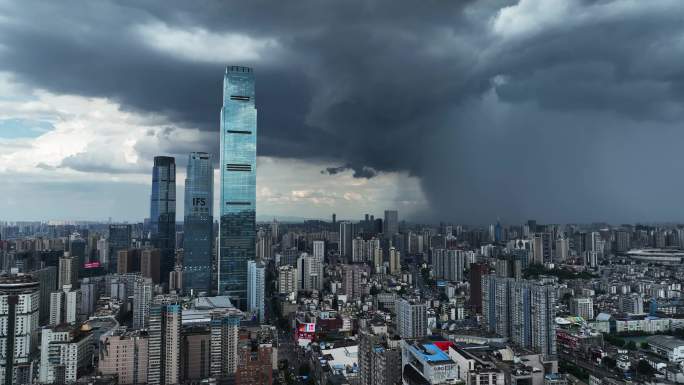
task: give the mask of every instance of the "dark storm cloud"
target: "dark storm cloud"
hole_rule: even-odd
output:
[[[368,179],[373,177],[377,175],[377,171],[375,169],[365,166],[356,166],[349,164],[345,165],[336,167],[329,167],[321,171],[322,174],[335,175],[346,171],[353,170],[353,177],[358,178],[364,178]]]
[[[162,25],[172,30],[197,31],[218,34],[232,33],[277,41],[277,46],[239,64],[256,66],[260,155],[321,160],[345,166],[325,170],[330,175],[351,168],[357,177],[371,178],[376,172],[405,171],[419,178],[434,211],[434,217],[484,223],[499,216],[512,222],[533,215],[543,220],[660,219],[684,214],[681,209],[672,210],[683,183],[669,177],[656,188],[640,182],[644,169],[651,170],[650,179],[676,174],[674,154],[649,150],[680,142],[684,84],[681,6],[675,1],[632,3],[631,8],[621,1],[586,1],[546,2],[571,7],[556,20],[552,9],[521,4],[515,24],[497,23],[497,17],[508,15],[516,1],[386,1],[274,2],[270,1],[204,2],[202,10],[191,2],[24,2],[0,7],[0,69],[13,73],[23,81],[55,92],[114,98],[129,110],[159,113],[174,122],[206,131],[217,130],[223,63],[178,55],[153,48],[139,32],[139,26]],[[203,149],[216,152],[216,141],[202,137]],[[650,156],[635,159],[633,155],[645,146]],[[179,154],[189,149],[181,145],[166,149]],[[648,199],[654,210],[643,210],[644,199]],[[72,158],[68,167],[83,167]],[[138,149],[151,157],[153,149]]]

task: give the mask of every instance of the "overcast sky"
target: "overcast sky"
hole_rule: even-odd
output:
[[[0,0],[0,220],[43,219],[91,219],[138,220],[148,216],[152,158],[156,155],[175,155],[178,166],[178,219],[182,218],[182,190],[188,151],[217,152],[221,83],[226,64],[254,66],[257,79],[258,137],[258,214],[300,217],[359,217],[365,212],[380,214],[387,208],[399,209],[401,218],[468,223],[516,223],[531,217],[543,222],[591,222],[680,221],[684,216],[684,123],[684,0],[587,0],[263,1],[13,1]]]

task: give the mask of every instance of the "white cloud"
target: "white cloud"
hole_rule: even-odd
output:
[[[506,39],[525,38],[543,33],[556,28],[569,31],[579,28],[584,25],[609,20],[617,20],[624,23],[631,19],[644,17],[648,14],[679,13],[684,9],[684,3],[679,0],[653,0],[646,2],[642,0],[619,0],[589,4],[580,0],[520,0],[517,4],[502,8],[491,21],[492,32]]]
[[[170,27],[164,23],[155,22],[134,26],[134,33],[138,34],[144,43],[157,50],[191,61],[221,63],[260,60],[267,50],[270,56],[279,49],[279,43],[273,38],[254,38],[244,34],[236,33],[215,33],[199,27],[182,29]]]

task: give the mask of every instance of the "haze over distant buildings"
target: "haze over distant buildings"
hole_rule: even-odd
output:
[[[216,76],[228,62],[258,68],[260,80],[257,86],[260,128],[257,193],[261,215],[325,217],[333,210],[347,218],[396,206],[407,218],[487,223],[500,216],[507,224],[533,217],[549,222],[623,222],[677,220],[684,214],[679,191],[684,190],[684,178],[680,178],[684,84],[680,67],[683,2],[676,1],[568,1],[437,2],[416,10],[412,1],[321,1],[313,5],[272,4],[265,9],[250,2],[218,2],[207,11],[177,1],[126,5],[111,1],[92,3],[7,2],[0,5],[0,179],[0,211],[4,219],[142,219],[154,155],[169,155],[183,160],[190,151],[206,151],[218,159],[217,129],[222,96]],[[184,181],[183,170],[179,170],[177,183]]]

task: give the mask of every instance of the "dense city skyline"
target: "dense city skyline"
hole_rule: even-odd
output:
[[[259,6],[252,2],[217,2],[206,9],[189,9],[185,3],[76,3],[4,2],[0,4],[0,94],[0,177],[7,182],[0,185],[2,219],[90,219],[141,220],[140,212],[147,211],[148,174],[155,155],[170,155],[181,161],[192,151],[206,151],[218,158],[217,130],[221,88],[217,76],[228,63],[252,66],[259,73],[260,119],[258,199],[260,215],[326,218],[331,211],[350,218],[391,207],[417,220],[487,223],[498,217],[512,223],[532,217],[549,222],[631,222],[678,221],[684,213],[678,200],[684,181],[678,177],[678,146],[684,138],[678,122],[682,120],[682,79],[679,67],[682,2],[674,1],[525,1],[435,2],[415,11],[410,2],[320,2],[315,5]]]

